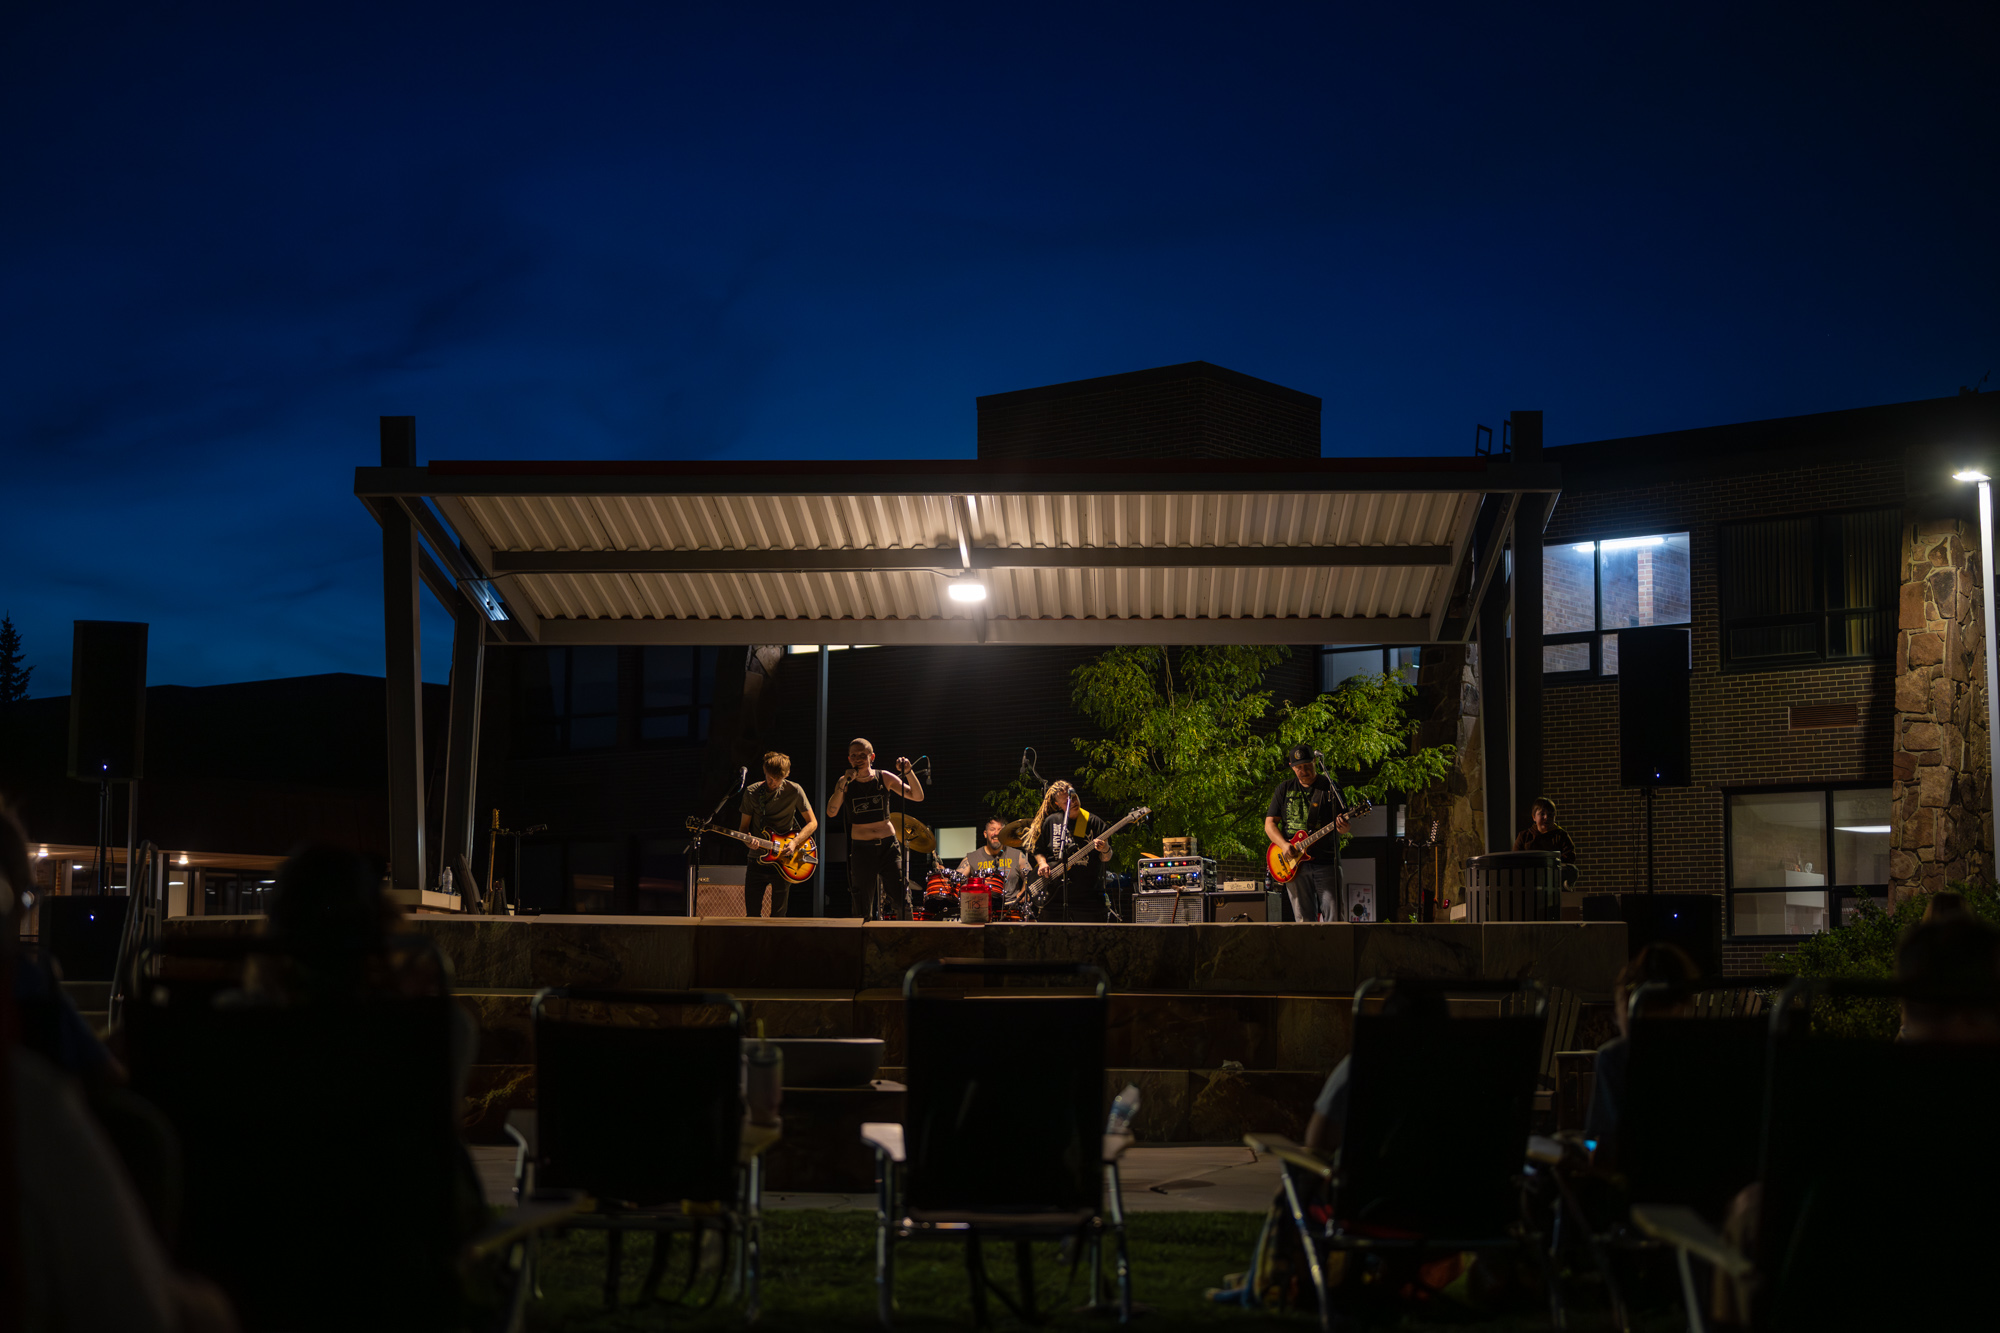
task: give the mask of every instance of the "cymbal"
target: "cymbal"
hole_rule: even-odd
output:
[[[911,851],[925,853],[935,852],[936,840],[931,829],[916,819],[900,813],[893,813],[888,816],[888,821],[896,831],[899,841]]]
[[[1024,836],[1029,830],[1030,820],[1025,817],[1006,824],[1002,829],[1001,839],[1004,846],[1018,849],[1023,846]]]

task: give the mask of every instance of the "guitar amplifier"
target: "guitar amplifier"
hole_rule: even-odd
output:
[[[1201,893],[1219,888],[1215,859],[1196,856],[1140,856],[1137,863],[1137,893],[1179,891],[1183,893]]]
[[[1181,924],[1202,922],[1203,916],[1203,896],[1195,892],[1153,891],[1134,892],[1132,899],[1131,921],[1135,924]]]
[[[1211,892],[1203,895],[1206,919],[1212,923],[1261,922],[1283,922],[1282,893],[1268,892],[1261,889]]]

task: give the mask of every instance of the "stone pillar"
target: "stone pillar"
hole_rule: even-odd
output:
[[[1401,901],[1405,912],[1413,909],[1421,890],[1434,888],[1439,878],[1455,899],[1463,876],[1458,869],[1466,858],[1485,853],[1481,734],[1481,698],[1475,653],[1462,644],[1423,648],[1418,682],[1420,691],[1412,711],[1420,725],[1411,743],[1413,750],[1447,744],[1457,746],[1457,760],[1442,784],[1410,795],[1405,833],[1413,840],[1425,839],[1436,820],[1438,847],[1410,845],[1403,860]]]
[[[1977,524],[1940,519],[1915,522],[1905,543],[1895,663],[1895,751],[1893,756],[1891,902],[1918,892],[1934,892],[1950,881],[1992,876],[1994,841],[1989,794],[1987,709]]]

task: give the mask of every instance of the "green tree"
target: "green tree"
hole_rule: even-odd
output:
[[[22,667],[23,656],[20,636],[9,615],[0,618],[0,708],[19,702],[28,698],[29,681],[35,667]]]
[[[1114,648],[1073,671],[1073,704],[1108,733],[1103,740],[1074,742],[1085,760],[1077,776],[1107,819],[1141,803],[1153,809],[1153,836],[1194,835],[1211,856],[1253,855],[1265,842],[1261,826],[1270,791],[1284,770],[1283,754],[1301,740],[1323,751],[1336,781],[1349,774],[1360,779],[1342,790],[1378,800],[1391,789],[1418,790],[1445,776],[1455,756],[1451,746],[1408,752],[1415,729],[1404,708],[1414,689],[1394,676],[1360,676],[1308,703],[1276,705],[1264,677],[1290,650],[1274,646],[1231,645],[1180,649],[1140,646]],[[1120,836],[1122,856],[1142,837],[1136,832]]]

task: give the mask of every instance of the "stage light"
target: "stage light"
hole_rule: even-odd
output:
[[[1953,480],[1961,482],[1982,482],[1990,480],[1989,476],[1983,472],[1976,469],[1965,469],[1953,474]]]
[[[189,864],[188,855],[184,852],[179,855],[177,865],[184,867]]]
[[[47,846],[43,844],[40,848],[37,854],[37,859],[46,859],[49,854]]]
[[[960,580],[948,583],[948,596],[955,601],[965,603],[975,603],[985,601],[989,592],[984,584],[970,580]]]

